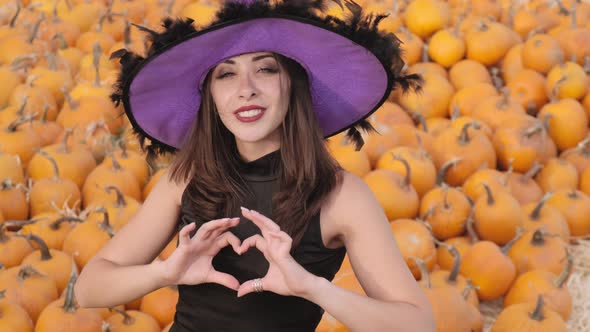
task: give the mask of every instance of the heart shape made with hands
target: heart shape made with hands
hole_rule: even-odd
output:
[[[246,239],[234,250],[239,255],[243,254],[251,248],[255,247],[262,253],[269,264],[269,269],[264,277],[246,281],[238,286],[237,293],[238,298],[255,291],[270,291],[282,295],[298,295],[302,290],[303,281],[311,280],[315,277],[299,264],[295,260],[290,253],[292,246],[292,239],[287,233],[283,232],[277,224],[269,218],[258,212],[241,207],[243,216],[253,222],[261,231],[262,235],[256,234]]]

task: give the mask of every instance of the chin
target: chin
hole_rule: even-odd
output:
[[[245,129],[244,128],[240,128],[233,132],[236,139],[237,140],[242,142],[253,143],[265,140],[270,138],[275,131],[278,135],[278,127],[274,130],[269,130],[261,126],[263,128],[258,127],[254,127]]]

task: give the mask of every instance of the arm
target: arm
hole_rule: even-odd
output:
[[[179,212],[179,201],[180,189],[178,185],[169,182],[167,171],[156,184],[140,209],[86,265],[83,269],[75,285],[75,294],[78,304],[83,307],[106,307],[118,305],[129,302],[166,285],[163,274],[161,261],[155,259],[175,234],[175,227]]]
[[[435,324],[431,306],[407,266],[396,244],[387,219],[380,205],[366,184],[359,178],[349,173],[345,173],[342,188],[335,198],[328,219],[336,224],[347,251],[353,269],[367,296],[363,296],[336,286],[324,278],[317,277],[302,297],[317,304],[352,331],[435,331]]]

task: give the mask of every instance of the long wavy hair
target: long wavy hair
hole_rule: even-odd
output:
[[[272,216],[268,216],[293,238],[293,250],[299,244],[310,219],[318,213],[332,191],[342,180],[342,168],[329,152],[319,123],[313,110],[308,78],[306,71],[297,62],[274,52],[275,59],[288,74],[291,80],[290,100],[285,119],[281,125],[280,144],[280,152],[279,189],[272,196]],[[211,70],[204,83],[201,107],[190,134],[183,147],[178,150],[170,165],[170,178],[177,182],[188,182],[185,194],[191,205],[188,209],[190,222],[196,221],[197,227],[210,220],[225,217],[232,217],[231,212],[237,210],[241,202],[252,193],[238,172],[239,156],[234,136],[225,126],[217,114],[215,105],[210,91]],[[180,221],[179,229],[184,225]]]

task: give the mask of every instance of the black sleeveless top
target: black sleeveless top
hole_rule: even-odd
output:
[[[169,332],[203,332],[216,331],[239,332],[264,332],[268,331],[307,332],[315,331],[324,311],[316,304],[299,297],[279,295],[271,292],[251,293],[237,299],[236,291],[214,283],[196,285],[178,285],[179,297],[173,324]],[[323,243],[320,228],[320,217],[319,213],[312,218],[300,244],[295,250],[293,256],[295,260],[311,273],[332,281],[343,261],[346,251],[345,247],[334,249],[326,248]],[[280,158],[280,149],[249,162],[240,162],[241,174],[255,194],[241,206],[256,210],[267,216],[271,216],[272,206],[271,194],[278,189],[277,165]],[[263,277],[266,273],[269,265],[261,252],[253,247],[239,257],[229,245],[221,250],[212,262],[215,269],[233,275],[241,283],[251,279]],[[239,225],[230,230],[242,241],[255,234],[262,234],[257,226],[242,216]],[[179,219],[186,218],[186,198],[184,194]],[[235,211],[230,217],[241,216],[241,211]]]

